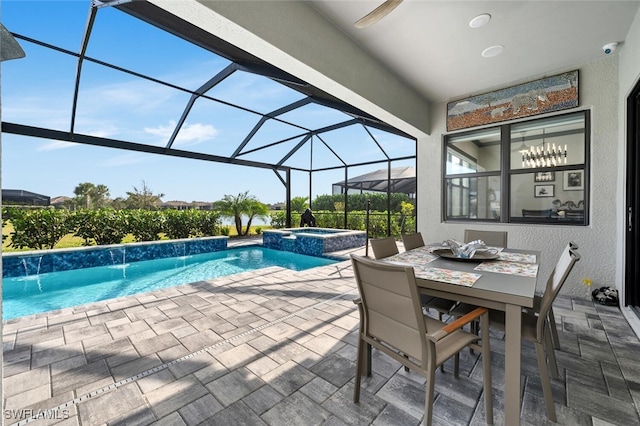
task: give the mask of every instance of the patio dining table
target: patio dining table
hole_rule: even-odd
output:
[[[506,313],[505,332],[505,381],[504,388],[505,410],[505,425],[519,425],[521,398],[521,314],[523,308],[532,308],[533,304],[540,259],[540,253],[536,251],[511,249],[501,249],[495,260],[460,260],[437,256],[433,252],[437,245],[429,245],[394,255],[383,260],[389,262],[413,266],[421,293],[428,295],[466,303],[502,311]]]

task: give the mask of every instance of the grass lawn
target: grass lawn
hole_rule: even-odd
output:
[[[11,239],[10,234],[15,230],[9,221],[4,221],[2,229],[2,252],[28,251],[31,248],[17,249],[10,246]],[[84,239],[77,237],[72,234],[68,234],[60,240],[55,246],[56,249],[62,248],[79,247],[83,246]],[[258,225],[256,226],[251,226],[249,235],[257,235],[257,228],[266,229],[270,226]],[[229,230],[229,237],[237,237],[237,233],[234,226],[226,226]],[[123,239],[122,243],[129,243],[135,241],[133,235],[129,234]],[[162,239],[167,239],[163,237]]]

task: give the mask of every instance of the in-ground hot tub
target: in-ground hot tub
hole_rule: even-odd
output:
[[[322,256],[323,254],[346,249],[364,246],[366,243],[366,231],[360,231],[325,228],[301,227],[302,228],[271,229],[263,231],[263,246],[269,248],[315,256]]]

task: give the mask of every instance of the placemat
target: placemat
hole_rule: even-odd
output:
[[[405,252],[397,254],[384,258],[384,261],[396,263],[407,264],[412,266],[416,264],[422,264],[429,263],[433,261],[439,257],[433,254],[432,254],[425,249],[419,248],[420,249],[415,249]]]
[[[536,263],[536,254],[526,254],[516,253],[504,252],[500,252],[498,258],[499,260],[504,261],[514,262],[527,263]]]
[[[472,273],[425,266],[419,265],[421,266],[414,266],[414,270],[416,277],[424,279],[443,282],[447,283],[467,286],[470,287],[483,275]]]
[[[497,273],[516,275],[528,277],[536,277],[539,265],[530,263],[501,261],[490,261],[481,263],[474,268],[474,270]]]

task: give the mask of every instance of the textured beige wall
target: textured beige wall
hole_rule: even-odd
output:
[[[587,297],[587,289],[581,282],[583,277],[591,278],[595,285],[613,285],[616,272],[616,236],[617,218],[616,181],[618,166],[618,85],[618,56],[612,56],[572,69],[579,68],[579,109],[589,109],[591,113],[591,206],[590,225],[586,227],[507,224],[499,225],[487,225],[471,223],[453,224],[441,222],[441,202],[442,136],[446,130],[446,103],[434,105],[432,119],[433,131],[431,136],[418,140],[418,214],[419,230],[431,241],[439,241],[449,238],[462,239],[465,228],[508,231],[509,247],[534,249],[542,251],[542,263],[538,283],[539,291],[543,288],[557,258],[568,241],[578,242],[583,260],[577,264],[563,290],[565,294]],[[525,81],[534,80],[544,76],[532,76]],[[566,70],[547,73],[551,75]]]

